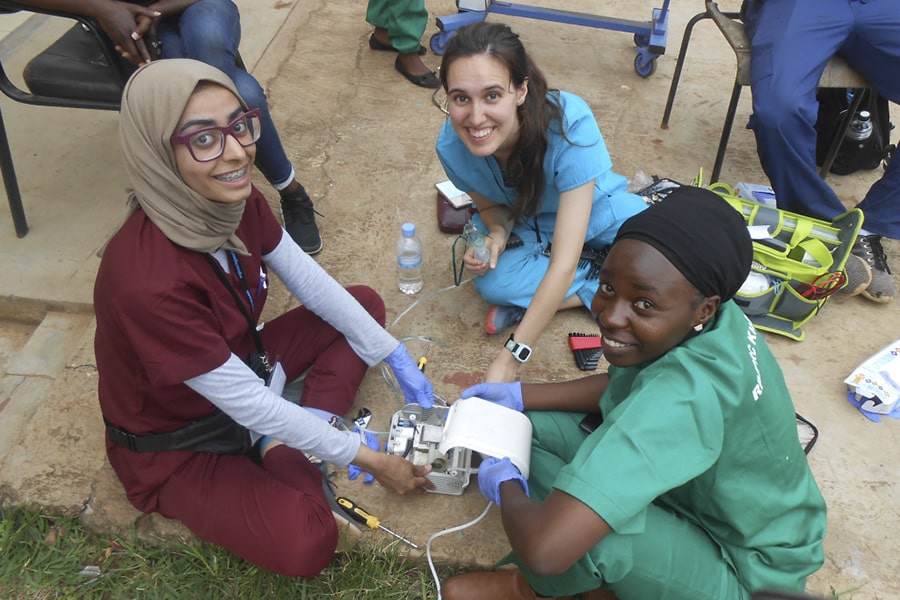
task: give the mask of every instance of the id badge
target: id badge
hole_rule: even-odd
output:
[[[284,388],[286,384],[286,374],[280,361],[276,360],[266,383],[267,387],[271,389],[273,393],[279,396],[282,396]]]

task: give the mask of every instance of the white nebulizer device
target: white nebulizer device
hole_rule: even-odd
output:
[[[431,465],[432,470],[427,477],[435,486],[434,493],[461,495],[469,482],[471,474],[478,471],[471,466],[473,452],[498,458],[508,457],[527,480],[529,474],[532,428],[530,420],[522,413],[476,397],[458,400],[450,406],[434,406],[427,410],[416,404],[409,404],[394,414],[391,421],[386,452],[401,456],[417,465]]]

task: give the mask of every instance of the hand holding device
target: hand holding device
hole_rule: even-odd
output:
[[[480,492],[490,501],[500,506],[500,485],[506,481],[514,480],[519,482],[527,496],[529,492],[527,482],[517,467],[506,457],[499,459],[492,457],[488,457],[480,464],[478,472],[478,481]]]
[[[518,381],[510,383],[483,383],[472,386],[464,390],[459,396],[464,399],[475,396],[494,403],[520,412],[524,411],[521,382]]]

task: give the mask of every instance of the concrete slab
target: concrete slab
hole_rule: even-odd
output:
[[[431,92],[409,85],[393,68],[391,54],[368,50],[364,3],[306,2],[239,2],[245,21],[243,56],[266,88],[285,148],[324,216],[320,221],[325,247],[316,259],[343,284],[367,283],[385,296],[392,333],[408,340],[412,354],[422,353],[430,339],[428,373],[440,395],[453,400],[464,387],[479,380],[501,340],[484,335],[479,326],[487,308],[469,283],[453,288],[449,260],[453,238],[436,228],[434,183],[445,178],[432,146],[444,117],[432,104]],[[856,365],[900,335],[898,306],[835,297],[809,325],[804,343],[766,336],[781,364],[799,412],[817,424],[822,436],[809,458],[830,507],[826,565],[810,579],[810,592],[862,600],[894,598],[900,581],[889,557],[900,555],[900,489],[894,460],[900,444],[898,422],[871,423],[845,401],[842,380]],[[121,218],[125,181],[118,153],[115,113],[27,107],[1,99],[32,232],[16,240],[7,210],[0,210],[0,248],[8,272],[0,284],[0,316],[40,321],[48,310],[90,310],[96,252]],[[658,128],[684,24],[701,6],[673,2],[668,48],[652,78],[640,79],[633,71],[634,52],[630,34],[498,16],[518,31],[553,86],[583,95],[594,109],[618,172],[630,177],[640,171],[689,182],[701,168],[711,169],[733,76],[734,56],[711,24],[697,25],[669,130]],[[81,514],[95,529],[123,531],[137,522],[140,531],[186,536],[183,527],[156,516],[142,517],[128,504],[104,456],[90,329],[13,447],[0,460],[0,488],[8,498]],[[473,520],[486,505],[474,482],[461,497],[431,495],[399,498],[338,473],[338,491],[378,514],[386,525],[423,545],[432,533]],[[586,310],[559,313],[536,346],[535,357],[521,373],[524,381],[557,381],[579,376],[565,342],[567,332],[595,330]],[[496,509],[476,527],[435,540],[434,553],[439,560],[487,566],[509,550]],[[425,291],[412,300],[396,289],[392,247],[401,222],[415,221],[425,246]],[[765,183],[751,134],[741,128],[749,113],[749,92],[744,93],[725,163],[723,181]],[[354,410],[365,405],[375,413],[373,427],[383,432],[401,400],[373,368],[363,383]],[[656,2],[570,0],[566,8],[646,20]],[[828,178],[849,207],[859,201],[878,172]],[[296,304],[276,282],[264,317],[271,318]],[[431,0],[427,37],[437,31],[433,18],[455,12],[453,0]],[[887,243],[890,263],[900,266],[900,243]],[[364,540],[383,542],[386,534],[365,531]],[[275,193],[258,177],[258,184],[274,205]],[[722,1],[723,10],[736,10],[739,0]],[[437,68],[441,59],[429,53],[425,62]],[[10,62],[28,56],[23,44]],[[26,42],[47,42],[35,32]]]
[[[6,369],[9,375],[54,377],[61,372],[67,361],[75,350],[81,338],[94,319],[90,315],[85,315],[49,312],[31,335],[22,350]]]
[[[19,444],[23,431],[30,422],[35,413],[44,400],[52,394],[52,380],[44,377],[30,377],[5,375],[3,379],[4,386],[8,383],[14,387],[0,404],[0,457],[4,456],[15,446]]]

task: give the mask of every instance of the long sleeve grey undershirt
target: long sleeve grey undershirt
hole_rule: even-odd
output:
[[[288,289],[300,302],[334,327],[344,335],[357,355],[371,367],[382,360],[398,347],[399,341],[388,333],[349,293],[284,233],[282,240],[274,250],[263,258],[268,267],[278,275]]]
[[[209,372],[185,381],[189,387],[206,398],[238,423],[253,431],[281,441],[291,447],[308,453],[337,466],[344,466],[350,463],[357,454],[361,441],[357,433],[336,429],[319,417],[273,393],[240,358],[232,354],[223,365]]]
[[[349,464],[359,450],[360,438],[356,433],[336,430],[319,417],[271,392],[241,359],[233,354],[219,368],[185,381],[186,385],[206,398],[240,424],[255,432],[275,438],[294,448],[307,452],[339,466]],[[394,350],[399,344],[353,297],[283,232],[281,241],[271,253],[263,256],[263,260],[299,301],[343,334],[355,352],[370,366],[374,366]]]

